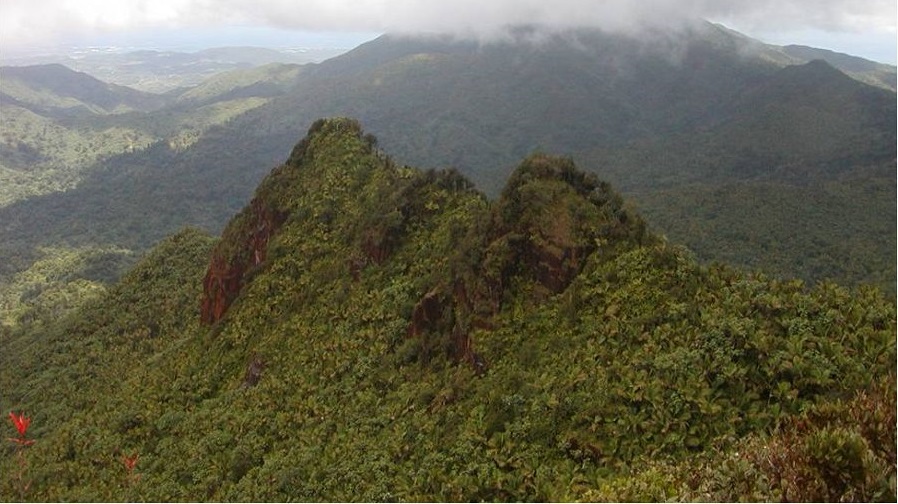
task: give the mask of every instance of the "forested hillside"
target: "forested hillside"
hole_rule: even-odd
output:
[[[224,73],[195,88],[165,95],[151,94],[103,82],[87,74],[71,70],[61,65],[39,65],[23,67],[0,67],[0,207],[35,196],[72,189],[110,158],[120,154],[137,153],[156,144],[166,144],[173,150],[186,150],[211,127],[225,123],[283,93],[293,85],[300,67],[296,65],[270,65],[259,68]]]
[[[108,282],[116,280],[152,244],[186,223],[218,230],[224,219],[209,212],[204,219],[178,213],[171,203],[196,189],[179,166],[167,166],[211,131],[291,88],[301,67],[294,65],[273,65],[221,74],[192,90],[161,96],[112,85],[58,65],[0,68],[0,214],[0,258],[0,329],[45,318],[53,319],[104,289]],[[229,213],[242,201],[236,198],[225,207]],[[202,201],[212,199],[208,195],[198,198],[192,194],[188,199]],[[225,182],[239,186],[239,176]],[[226,197],[223,190],[215,189],[217,197]],[[125,209],[120,206],[122,199],[132,205]],[[160,206],[147,206],[152,197]],[[258,183],[256,175],[246,185]],[[159,176],[163,183],[152,181]]]
[[[146,131],[128,124],[109,125],[105,127],[86,127],[84,123],[90,116],[147,112],[162,106],[166,102],[163,97],[105,83],[83,73],[75,72],[61,65],[43,65],[27,67],[0,67],[0,181],[0,207],[28,197],[73,187],[87,169],[102,157],[142,148],[153,140]]]
[[[868,282],[893,293],[896,261],[895,179],[895,94],[855,82],[821,60],[786,68],[732,102],[725,120],[692,134],[641,140],[622,148],[601,149],[585,154],[580,158],[605,169],[607,175],[631,195],[645,214],[674,242],[684,244],[701,256],[786,277],[795,275],[807,279],[829,278],[842,283]]]
[[[319,116],[357,116],[400,162],[431,168],[454,167],[491,197],[497,197],[518,160],[536,151],[570,155],[585,169],[612,183],[649,218],[655,232],[692,249],[702,263],[718,261],[784,278],[798,277],[810,283],[829,278],[849,286],[867,282],[894,294],[895,263],[895,91],[863,84],[859,80],[889,82],[889,67],[816,50],[769,46],[717,25],[699,23],[678,32],[653,33],[640,38],[589,30],[546,32],[537,27],[518,28],[499,40],[481,43],[454,38],[385,36],[318,65],[266,67],[218,77],[172,98],[173,105],[145,114],[96,115],[78,125],[102,132],[131,128],[142,136],[137,150],[109,140],[101,144],[119,151],[61,181],[14,170],[2,173],[31,188],[70,190],[23,199],[0,209],[0,254],[11,259],[0,272],[3,283],[27,271],[54,250],[76,251],[95,246],[140,254],[154,242],[188,224],[217,233],[302,130]],[[70,141],[71,130],[55,130],[55,122],[47,133],[60,144],[25,143],[3,159],[71,158],[68,150],[89,140]],[[38,150],[54,144],[59,150]]]
[[[0,411],[13,411],[0,452],[0,496],[5,500],[475,501],[484,500],[895,500],[895,306],[873,287],[849,289],[825,282],[809,289],[797,280],[778,280],[721,266],[702,266],[687,252],[660,239],[608,184],[577,168],[571,159],[532,154],[520,163],[495,201],[490,201],[455,170],[421,170],[396,163],[352,119],[317,120],[285,162],[267,174],[246,206],[230,220],[218,240],[191,228],[166,238],[109,291],[61,320],[21,326],[0,335]]]

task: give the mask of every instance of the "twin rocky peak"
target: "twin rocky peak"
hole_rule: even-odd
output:
[[[249,205],[230,221],[213,252],[205,278],[201,314],[204,324],[226,323],[226,316],[256,272],[269,267],[291,251],[288,247],[271,247],[290,229],[309,240],[338,240],[341,265],[347,282],[364,282],[366,274],[396,259],[396,251],[409,246],[422,258],[445,266],[434,270],[408,320],[407,337],[436,340],[457,362],[466,361],[480,371],[486,365],[474,351],[470,335],[474,328],[489,328],[505,299],[522,293],[534,304],[567,288],[593,254],[607,259],[634,246],[655,240],[640,217],[624,208],[623,201],[607,184],[577,169],[571,159],[535,154],[524,160],[512,175],[497,201],[489,201],[455,170],[426,171],[400,166],[376,147],[376,138],[365,134],[356,120],[342,118],[317,120],[291,154],[287,163],[274,169],[261,183]],[[421,226],[443,226],[445,238],[420,245],[413,230]]]

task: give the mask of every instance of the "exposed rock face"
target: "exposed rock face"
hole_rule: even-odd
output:
[[[466,362],[472,365],[478,374],[486,371],[486,363],[473,349],[473,344],[469,332],[463,325],[461,321],[467,318],[472,309],[469,304],[463,287],[454,289],[452,296],[443,294],[440,288],[435,288],[427,293],[414,307],[411,320],[407,329],[407,337],[420,339],[425,349],[423,357],[427,361],[433,341],[448,343],[447,348],[449,355],[457,362]]]
[[[225,258],[218,256],[213,256],[203,283],[204,293],[201,309],[201,321],[207,324],[211,324],[221,319],[229,306],[237,296],[242,286],[244,270],[237,265],[230,265]]]
[[[408,327],[407,332],[407,337],[420,337],[426,332],[436,329],[444,310],[444,304],[440,298],[438,289],[433,289],[424,296],[415,306],[412,313],[412,319]]]
[[[529,235],[521,257],[527,271],[531,271],[534,279],[551,293],[561,293],[579,273],[586,259],[594,251],[594,246],[577,244],[578,238],[572,228],[576,223],[575,218],[568,209],[562,207],[549,211],[554,224],[546,229],[529,230]]]
[[[527,159],[513,175],[501,197],[490,210],[489,221],[480,238],[470,240],[454,251],[448,263],[460,265],[419,300],[414,309],[407,330],[407,337],[420,339],[423,349],[422,358],[426,361],[434,349],[443,349],[457,362],[468,362],[479,373],[486,371],[486,363],[474,350],[471,334],[476,329],[489,329],[510,291],[522,289],[536,303],[565,290],[583,269],[590,257],[600,249],[604,255],[614,252],[604,244],[612,242],[624,245],[646,239],[642,220],[624,210],[621,199],[606,185],[576,169],[569,159],[536,155]],[[367,256],[373,260],[379,256],[366,249]]]
[[[612,243],[616,247],[626,247],[648,239],[643,220],[624,209],[622,199],[605,183],[601,182],[591,175],[577,170],[570,159],[534,155],[527,159],[512,176],[498,203],[494,218],[493,240],[487,250],[488,259],[483,276],[491,280],[501,289],[509,287],[508,282],[515,276],[533,281],[543,292],[536,295],[549,295],[563,292],[581,271],[590,256],[605,244]],[[610,248],[602,253],[613,253]]]
[[[222,318],[229,307],[239,294],[247,271],[262,264],[266,258],[269,241],[286,218],[284,214],[266,205],[260,199],[254,198],[246,211],[249,219],[235,221],[232,225],[238,229],[226,229],[226,238],[222,242],[225,246],[236,234],[238,239],[242,238],[235,250],[220,246],[214,251],[203,283],[204,293],[201,309],[201,321],[207,324],[213,324]]]

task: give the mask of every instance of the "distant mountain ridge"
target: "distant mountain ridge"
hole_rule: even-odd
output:
[[[3,61],[4,65],[22,66],[51,63],[63,64],[73,69],[85,72],[105,81],[135,88],[145,92],[165,93],[199,85],[205,80],[223,72],[248,69],[272,63],[293,64],[304,64],[322,61],[343,53],[346,49],[311,48],[275,49],[256,47],[219,47],[192,52],[159,50],[115,51],[97,49],[82,51],[77,54],[66,55],[26,57]]]
[[[501,178],[491,182],[489,173],[504,161],[525,154],[527,149],[543,148],[572,153],[670,133],[687,134],[690,128],[704,129],[725,119],[735,98],[796,61],[792,57],[774,60],[781,52],[713,25],[704,25],[694,30],[640,41],[587,31],[559,34],[536,43],[526,41],[483,45],[437,38],[417,39],[384,37],[308,71],[311,85],[320,80],[332,82],[327,89],[296,96],[296,114],[335,109],[360,117],[379,131],[379,138],[402,158],[418,164],[455,165],[492,193],[491,184],[501,184]],[[439,145],[455,135],[467,135],[475,149],[445,148]],[[893,106],[888,95],[882,95],[883,117]],[[432,96],[422,99],[419,84],[432,87]],[[514,138],[528,139],[515,146]],[[478,114],[489,109],[491,118]],[[443,138],[443,142],[432,143],[431,138]],[[416,127],[405,127],[410,119]]]
[[[59,114],[97,113],[104,114],[122,113],[136,111],[148,112],[161,107],[166,103],[166,99],[155,94],[142,92],[123,86],[107,83],[83,72],[74,71],[60,64],[41,65],[20,67],[10,66],[0,67],[0,100],[28,108],[38,113]]]
[[[180,105],[185,103],[198,104],[232,99],[242,97],[275,97],[285,93],[296,84],[299,75],[306,67],[290,64],[272,63],[249,69],[224,72],[208,79],[196,86],[179,93],[176,98],[176,103]]]
[[[357,117],[402,164],[455,168],[494,197],[518,160],[536,151],[571,155],[580,166],[612,182],[672,241],[688,245],[702,260],[718,260],[813,282],[829,276],[845,283],[872,282],[889,292],[894,291],[895,93],[847,78],[827,64],[811,64],[718,25],[701,24],[684,31],[639,39],[592,30],[557,32],[519,31],[516,38],[482,44],[445,37],[384,36],[328,61],[296,68],[275,66],[221,75],[192,90],[167,95],[182,102],[138,118],[151,141],[142,148],[102,160],[74,190],[17,202],[0,210],[3,254],[17,260],[5,266],[10,273],[36,261],[38,246],[81,246],[98,242],[138,252],[187,223],[215,231],[250,198],[250,190],[296,141],[297,133],[319,117],[342,115]],[[94,117],[103,126],[113,119],[129,126],[136,116]]]
[[[272,64],[254,68],[221,73],[199,86],[178,92],[159,95],[103,82],[87,74],[56,64],[20,67],[12,66],[0,67],[0,127],[3,133],[0,137],[0,206],[31,196],[70,189],[103,158],[143,149],[156,142],[164,142],[177,149],[186,148],[211,126],[226,121],[283,93],[295,83],[300,66]]]
[[[823,60],[854,78],[866,83],[892,90],[896,90],[896,66],[871,61],[862,58],[828,50],[799,45],[788,45],[782,47],[782,51],[788,55],[805,61],[818,59]]]

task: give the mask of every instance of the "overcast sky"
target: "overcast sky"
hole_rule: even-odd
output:
[[[508,24],[539,23],[560,26],[595,26],[611,30],[633,30],[642,25],[676,22],[685,18],[702,18],[716,21],[764,41],[778,44],[799,43],[850,53],[894,64],[896,57],[896,0],[4,0],[2,0],[0,0],[0,52],[8,54],[26,49],[61,44],[99,45],[133,36],[145,44],[152,40],[152,33],[161,34],[160,46],[169,38],[184,39],[205,37],[216,45],[256,45],[274,39],[300,46],[303,39],[313,41],[307,45],[352,46],[381,32],[451,32],[483,35]]]

